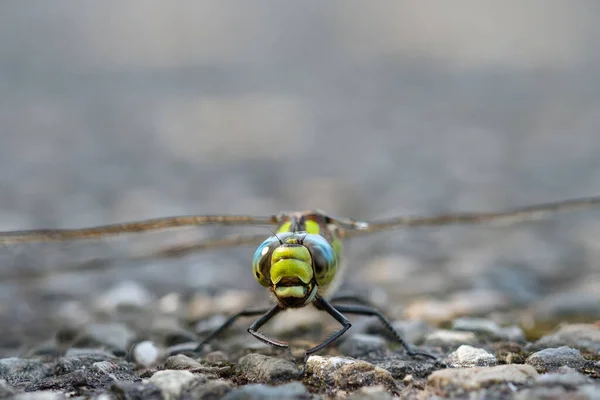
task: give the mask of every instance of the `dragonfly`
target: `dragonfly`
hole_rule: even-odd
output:
[[[424,216],[401,216],[373,222],[366,222],[348,218],[338,218],[318,210],[295,212],[286,212],[264,217],[245,215],[194,215],[166,217],[85,228],[73,229],[41,229],[0,232],[0,245],[6,245],[41,242],[99,239],[119,235],[203,225],[236,226],[250,225],[276,227],[271,236],[264,239],[264,235],[234,235],[161,249],[148,257],[166,257],[177,256],[199,250],[247,245],[260,243],[252,257],[252,273],[257,282],[271,293],[275,304],[268,308],[243,310],[233,315],[198,345],[194,352],[199,352],[241,317],[260,317],[248,328],[248,332],[262,342],[278,348],[290,350],[289,343],[273,339],[258,331],[273,317],[286,309],[301,308],[311,305],[333,317],[342,327],[317,345],[305,351],[303,372],[309,356],[332,344],[351,328],[347,315],[375,316],[395,341],[402,345],[408,355],[437,358],[426,352],[420,351],[403,339],[393,326],[388,318],[369,302],[357,296],[335,296],[345,264],[342,262],[343,250],[342,240],[400,228],[470,224],[499,224],[506,225],[545,218],[556,213],[600,206],[600,196],[595,196],[534,205],[502,211],[477,213],[447,213]]]

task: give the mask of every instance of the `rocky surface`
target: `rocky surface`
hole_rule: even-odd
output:
[[[469,1],[469,8],[441,2],[433,8],[415,2],[365,5],[310,1],[306,2],[154,2],[141,6],[131,2],[98,3],[5,2],[0,13],[0,231],[33,228],[79,227],[182,214],[274,214],[283,210],[322,209],[335,215],[365,220],[456,211],[491,211],[600,193],[600,26],[597,22],[597,5],[550,2],[534,5]],[[81,398],[102,399],[298,399],[483,398],[498,399],[599,398],[600,356],[600,211],[586,210],[510,226],[403,229],[350,239],[344,244],[347,269],[340,292],[362,296],[385,313],[405,339],[439,358],[409,357],[374,318],[351,317],[352,327],[335,345],[310,358],[304,375],[299,377],[304,352],[340,326],[318,310],[284,312],[263,328],[266,334],[292,343],[291,354],[265,346],[246,332],[253,319],[243,318],[196,354],[197,343],[238,310],[272,304],[250,273],[252,246],[165,257],[151,256],[158,249],[233,234],[272,234],[266,227],[207,227],[89,241],[0,245],[0,398],[43,399]]]

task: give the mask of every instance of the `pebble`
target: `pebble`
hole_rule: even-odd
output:
[[[188,371],[180,370],[162,370],[153,374],[149,381],[160,388],[165,400],[178,399],[183,391],[184,387],[196,380],[202,379],[202,378]]]
[[[50,375],[51,371],[50,367],[37,360],[22,359],[16,357],[0,359],[0,378],[6,381],[9,386],[16,386],[24,382],[31,380],[36,380],[44,378]]]
[[[377,385],[375,386],[364,387],[359,389],[348,397],[348,400],[391,400],[394,398],[390,392],[382,385]]]
[[[176,355],[168,357],[165,363],[165,368],[173,370],[186,370],[200,368],[201,364],[197,361],[189,357],[182,354],[178,354],[180,355]]]
[[[133,358],[137,365],[146,368],[148,368],[156,364],[160,354],[160,349],[151,341],[147,340],[138,343],[134,346],[133,353]]]
[[[110,393],[115,395],[119,399],[133,399],[156,400],[163,400],[163,395],[161,389],[155,384],[148,382],[129,382],[115,381],[110,387]]]
[[[591,352],[597,355],[600,351],[600,326],[591,324],[570,324],[561,326],[555,331],[542,337],[533,344],[531,348],[538,349],[551,348],[563,346],[568,346],[583,351]]]
[[[464,390],[476,390],[481,388],[490,386],[494,384],[508,382],[515,384],[523,384],[537,377],[538,373],[532,366],[526,365],[511,364],[495,366],[467,368],[445,369],[433,372],[428,378],[427,385],[437,393],[443,396],[450,396],[456,388]]]
[[[534,353],[527,358],[526,363],[533,366],[539,372],[544,372],[557,370],[562,366],[566,366],[577,369],[583,367],[586,363],[586,361],[581,354],[580,351],[570,347],[564,346],[556,348],[547,348]]]
[[[352,359],[343,357],[332,357],[310,356],[307,362],[306,369],[306,375],[310,382],[320,386],[325,385],[330,386],[338,391],[349,392],[365,386],[383,385],[387,390],[397,392],[398,388],[390,372],[382,368],[365,361]]]
[[[181,397],[185,399],[220,399],[222,398],[233,389],[234,385],[232,381],[219,379],[217,380],[212,380],[207,382],[195,381],[188,385],[184,389]]]
[[[571,388],[584,385],[592,382],[590,378],[567,366],[561,366],[556,371],[539,375],[535,380],[538,385],[552,386],[556,385]]]
[[[496,357],[485,350],[480,348],[473,347],[469,345],[461,345],[458,349],[451,353],[446,359],[448,366],[456,368],[465,367],[472,367],[493,366],[498,363]]]
[[[306,387],[301,382],[292,382],[283,385],[275,386],[271,386],[263,384],[251,384],[240,387],[230,391],[228,394],[223,397],[223,400],[274,400],[285,399],[294,400],[296,399],[301,400],[308,399],[311,397]]]
[[[500,339],[510,341],[525,341],[525,335],[521,328],[515,325],[506,327],[500,327],[495,321],[483,318],[460,317],[454,320],[452,326],[452,330],[467,331],[473,332],[477,334],[490,336],[495,339]]]
[[[274,384],[289,381],[297,378],[300,372],[297,366],[292,362],[278,358],[270,357],[261,354],[251,353],[241,358],[237,365],[238,372],[248,381]]]
[[[370,354],[376,354],[383,355],[387,350],[387,344],[386,340],[377,335],[361,334],[352,334],[339,346],[339,350],[345,355],[358,358]]]
[[[441,329],[442,330],[437,330],[427,335],[425,339],[425,344],[432,346],[453,347],[464,344],[468,344],[472,345],[478,343],[478,339],[476,335],[472,332],[466,331],[457,331]]]
[[[48,391],[41,391],[25,393],[20,393],[11,398],[15,400],[62,400],[67,398],[65,394],[60,392],[47,390]]]
[[[152,296],[146,288],[140,284],[134,281],[121,281],[98,297],[95,301],[96,308],[101,311],[112,313],[118,308],[123,306],[128,307],[143,308],[149,305],[152,301]]]

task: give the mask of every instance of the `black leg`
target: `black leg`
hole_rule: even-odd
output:
[[[276,305],[269,309],[265,313],[248,328],[248,332],[258,339],[267,344],[276,347],[281,348],[285,348],[289,349],[289,344],[285,342],[276,341],[257,331],[273,317],[283,310],[282,306]]]
[[[377,317],[387,330],[393,335],[394,339],[398,342],[405,348],[407,353],[412,356],[419,355],[438,360],[435,356],[425,352],[420,352],[413,349],[412,346],[407,343],[393,327],[387,318],[380,312],[374,308],[360,305],[340,305],[335,307],[337,311],[349,314],[368,316],[373,316]]]
[[[344,334],[351,326],[351,324],[347,318],[335,307],[326,300],[321,297],[318,294],[312,304],[320,310],[322,310],[328,313],[342,325],[342,329],[339,330],[330,335],[325,341],[318,345],[306,351],[306,357],[319,351],[330,344]]]
[[[259,315],[264,314],[272,310],[272,308],[268,309],[246,310],[239,312],[232,316],[217,329],[213,332],[200,343],[194,351],[196,352],[200,352],[204,346],[220,334],[226,329],[232,325],[238,318],[242,317],[246,317]]]

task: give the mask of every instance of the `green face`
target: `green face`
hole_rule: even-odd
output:
[[[254,254],[253,265],[254,276],[260,284],[271,289],[281,304],[287,307],[300,307],[309,303],[314,297],[318,286],[326,285],[332,281],[337,271],[337,257],[331,245],[321,235],[306,233],[282,232],[265,240],[258,248]]]

